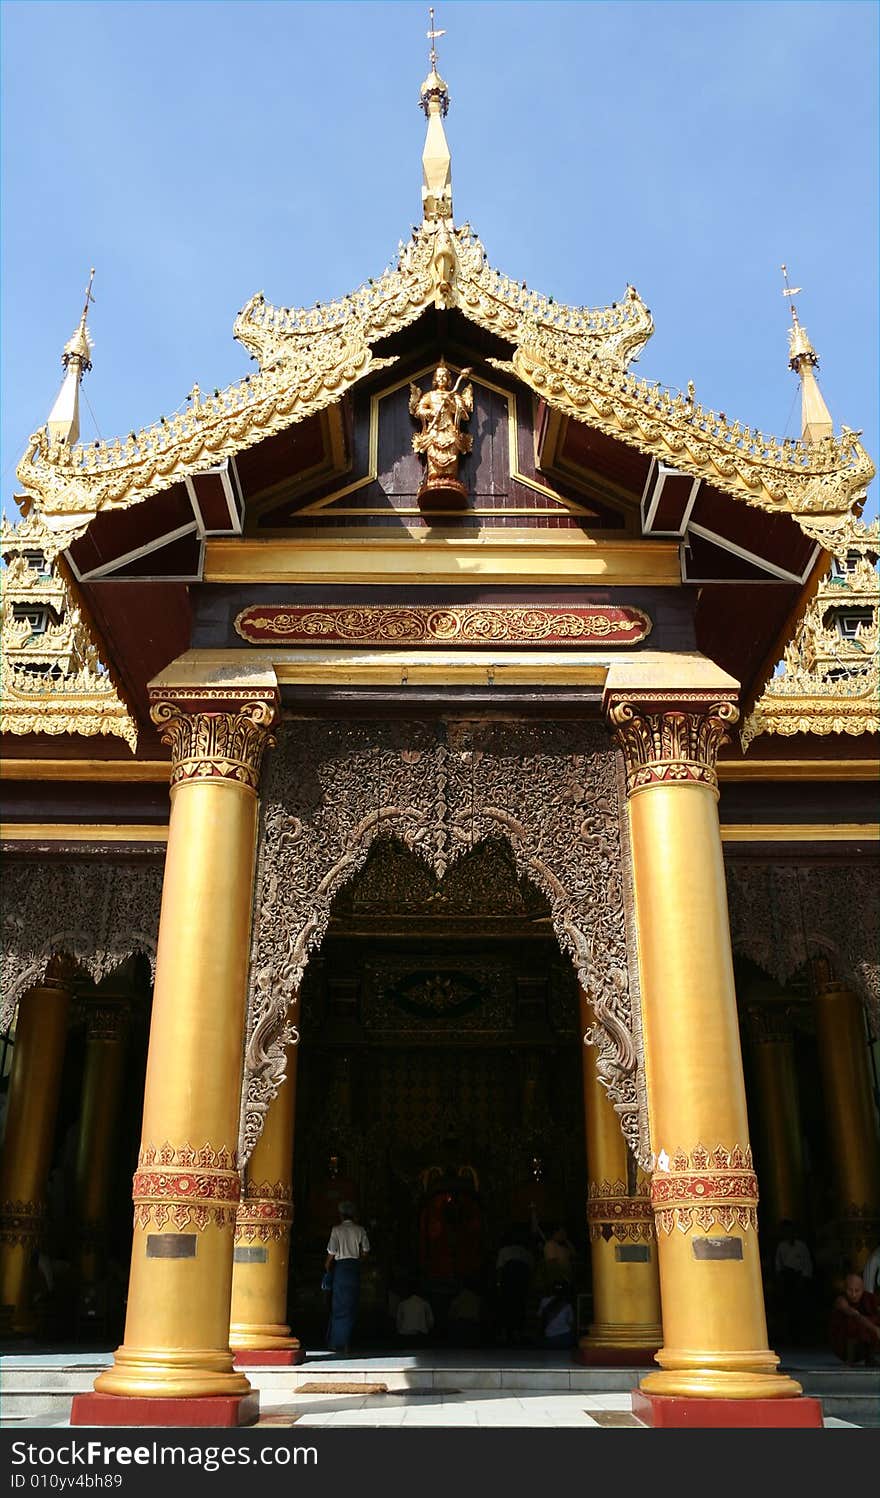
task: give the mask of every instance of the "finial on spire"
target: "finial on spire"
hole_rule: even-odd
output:
[[[792,325],[789,331],[789,367],[798,374],[801,383],[802,397],[802,440],[807,443],[815,443],[833,434],[833,422],[815,376],[819,361],[805,328],[800,322],[794,298],[801,293],[802,287],[791,287],[786,264],[781,265],[784,283],[782,295],[790,300]]]
[[[436,28],[434,8],[429,9],[429,72],[421,87],[419,103],[427,118],[428,124],[423,157],[423,184],[422,191],[424,221],[452,220],[451,157],[442,121],[448,111],[450,99],[447,85],[437,70],[436,40],[445,34],[445,30]]]
[[[92,368],[91,355],[93,341],[87,327],[89,306],[95,301],[92,292],[95,270],[91,267],[82,313],[77,329],[65,345],[61,358],[65,373],[60,390],[47,421],[47,429],[50,440],[72,446],[79,438],[79,387],[83,374]]]

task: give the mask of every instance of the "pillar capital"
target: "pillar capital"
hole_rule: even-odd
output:
[[[265,750],[275,742],[271,731],[279,716],[278,688],[205,686],[150,688],[151,719],[159,727],[161,740],[170,746],[172,753],[171,789],[185,782],[195,780],[227,780],[257,791]]]
[[[653,785],[688,781],[707,784],[717,792],[716,760],[719,749],[729,738],[729,731],[739,719],[736,690],[716,691],[636,688],[606,690],[604,704],[607,718],[625,758],[628,795]]]
[[[778,1045],[792,1041],[793,1031],[791,1019],[791,1006],[787,1003],[771,1003],[750,1003],[745,1009],[745,1025],[749,1040],[754,1045]]]

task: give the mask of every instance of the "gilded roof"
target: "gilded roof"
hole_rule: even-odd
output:
[[[331,405],[367,375],[397,362],[376,352],[379,342],[416,321],[428,307],[456,308],[475,325],[513,344],[511,359],[490,361],[513,373],[553,407],[752,506],[793,515],[811,535],[824,540],[862,500],[875,468],[853,430],[812,444],[768,437],[628,371],[654,330],[650,312],[632,286],[620,302],[599,310],[564,306],[493,269],[472,228],[436,219],[424,222],[400,248],[395,266],[339,300],[305,309],[275,308],[258,293],[236,317],[233,333],[258,362],[259,371],[122,440],[73,446],[49,439],[45,427],[33,435],[17,471],[18,479],[51,524],[71,540],[102,510],[128,508],[184,478],[196,474]]]

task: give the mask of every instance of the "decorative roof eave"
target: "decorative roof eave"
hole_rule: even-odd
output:
[[[717,490],[772,514],[789,513],[807,535],[830,548],[832,535],[861,503],[876,469],[854,431],[844,427],[840,436],[814,444],[779,440],[727,420],[659,386],[596,362],[586,372],[553,361],[539,345],[518,347],[511,361],[490,360],[497,368],[509,370],[559,411],[713,486]]]
[[[880,706],[875,672],[867,671],[861,675],[830,684],[824,694],[817,692],[807,695],[802,688],[794,689],[788,697],[777,691],[767,690],[743,724],[741,738],[743,750],[759,735],[770,734],[789,736],[802,733],[822,736],[844,733],[853,736],[880,732]]]
[[[860,558],[852,574],[840,579],[821,578],[799,619],[783,657],[784,673],[770,679],[741,727],[742,749],[762,733],[789,736],[797,733],[858,735],[880,731],[880,658],[878,654],[878,613],[880,609],[880,587],[875,564],[880,551],[880,520],[875,519],[869,524],[851,517],[836,530],[832,553],[841,559],[858,552]],[[842,605],[871,606],[874,621],[846,645],[824,619],[829,610]]]
[[[55,735],[74,734],[90,737],[101,735],[118,736],[125,740],[134,753],[137,747],[137,727],[124,703],[117,694],[111,680],[93,671],[83,670],[75,676],[60,680],[48,675],[38,677],[4,666],[2,673],[2,708],[0,712],[0,732],[16,735],[43,734]]]
[[[859,505],[875,468],[853,430],[815,444],[771,439],[626,372],[653,332],[651,314],[631,286],[622,302],[596,311],[562,306],[493,270],[469,225],[456,229],[441,219],[424,223],[400,249],[397,266],[342,300],[304,310],[273,308],[260,294],[251,299],[235,319],[234,334],[260,365],[259,373],[193,404],[182,413],[120,441],[71,448],[50,442],[44,429],[34,436],[16,473],[27,492],[68,544],[100,510],[127,508],[303,420],[339,400],[356,382],[396,361],[373,355],[373,345],[413,323],[428,307],[455,308],[476,325],[513,344],[512,360],[491,362],[509,370],[560,411],[766,512],[791,514],[806,532],[821,541]]]

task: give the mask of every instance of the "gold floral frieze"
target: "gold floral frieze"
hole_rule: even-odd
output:
[[[236,633],[250,644],[294,646],[321,644],[377,646],[500,644],[522,646],[584,647],[638,644],[649,635],[653,622],[641,609],[620,605],[594,604],[561,608],[497,606],[347,605],[320,606],[250,605],[235,618]]]

